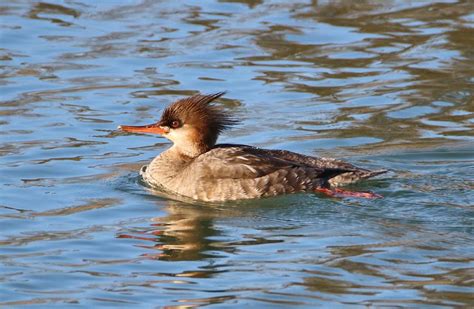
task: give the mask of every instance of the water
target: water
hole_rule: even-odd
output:
[[[131,305],[137,308],[217,305],[221,306],[381,306],[468,307],[474,305],[474,197],[473,193],[474,158],[474,3],[470,1],[315,1],[311,2],[203,1],[182,4],[177,1],[76,1],[51,2],[5,1],[0,4],[0,127],[1,183],[0,212],[0,306],[63,307],[69,305],[88,307]],[[212,205],[177,200],[151,192],[139,183],[137,170],[170,145],[162,137],[123,135],[114,130],[120,124],[144,124],[156,120],[167,103],[195,92],[211,93],[228,90],[220,104],[243,119],[243,123],[220,140],[342,158],[361,166],[392,169],[391,175],[355,186],[356,190],[372,190],[386,197],[380,200],[334,199],[305,194],[253,201]]]

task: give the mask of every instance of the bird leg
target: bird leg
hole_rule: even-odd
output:
[[[322,193],[328,196],[333,197],[351,197],[366,198],[370,199],[379,198],[383,198],[383,196],[369,191],[367,192],[358,192],[346,190],[338,188],[334,188],[332,189],[320,187],[315,189],[316,192]]]

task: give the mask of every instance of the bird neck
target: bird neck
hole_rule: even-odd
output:
[[[190,142],[188,143],[183,143],[175,144],[170,148],[166,151],[168,152],[172,155],[177,158],[184,158],[184,159],[188,158],[192,159],[197,157],[206,152],[213,147],[210,147],[203,143]]]

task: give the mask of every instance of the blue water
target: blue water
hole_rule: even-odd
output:
[[[82,1],[2,2],[0,11],[0,307],[95,307],[116,306],[185,308],[210,305],[218,307],[329,307],[396,306],[441,308],[474,306],[474,193],[474,102],[474,41],[474,7],[471,1],[366,1],[362,2],[328,1],[299,2],[235,1],[224,2]],[[308,193],[251,201],[217,204],[185,201],[150,190],[141,184],[137,170],[170,145],[164,138],[123,134],[115,130],[119,124],[146,124],[158,119],[163,108],[173,101],[197,92],[210,93],[227,90],[219,104],[242,119],[242,124],[220,138],[221,142],[239,143],[344,159],[362,167],[391,169],[388,175],[351,187],[383,194],[384,200],[334,199]]]

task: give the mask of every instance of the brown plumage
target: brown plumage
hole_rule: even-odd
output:
[[[211,103],[225,93],[221,92],[209,95],[196,95],[177,101],[166,108],[159,122],[146,126],[121,126],[122,131],[146,133],[158,133],[173,141],[174,145],[155,158],[141,173],[145,181],[151,185],[161,187],[174,193],[204,201],[220,201],[255,198],[298,192],[310,192],[350,183],[386,172],[385,170],[370,171],[336,159],[314,157],[283,150],[267,150],[244,145],[215,145],[218,135],[238,122],[226,112]]]
[[[164,126],[173,127],[173,122],[177,121],[179,127],[185,124],[192,124],[200,133],[195,138],[206,150],[215,145],[219,134],[225,130],[238,123],[238,121],[225,111],[210,103],[225,94],[225,92],[219,92],[211,95],[203,95],[199,94],[186,98],[177,101],[166,108],[163,113],[159,123]]]

